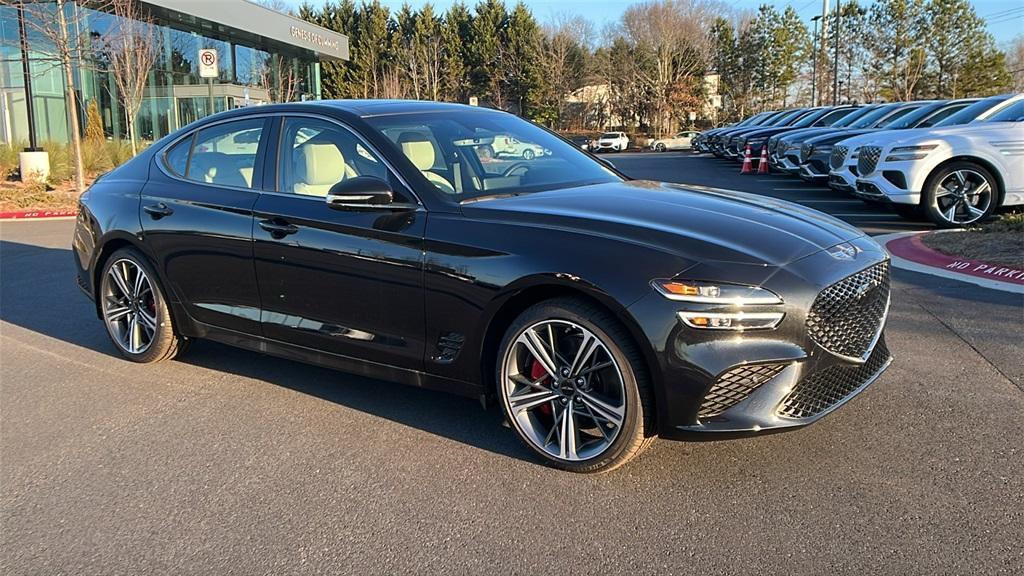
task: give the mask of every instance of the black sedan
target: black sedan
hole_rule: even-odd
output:
[[[132,361],[147,363],[174,358],[196,337],[402,383],[495,400],[524,444],[552,465],[578,472],[608,470],[628,461],[658,436],[680,438],[697,434],[740,434],[801,427],[834,410],[874,381],[891,360],[882,336],[889,303],[889,262],[885,251],[855,228],[798,205],[747,194],[631,180],[557,136],[506,113],[451,104],[374,101],[342,101],[264,106],[217,114],[167,137],[95,183],[82,197],[74,241],[78,283],[89,297],[118,351]],[[496,159],[487,150],[509,138],[551,151],[529,161]]]

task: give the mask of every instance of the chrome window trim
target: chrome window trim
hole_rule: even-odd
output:
[[[345,123],[325,115],[307,112],[291,112],[277,111],[275,112],[262,112],[211,121],[196,127],[177,137],[164,146],[157,154],[157,167],[167,177],[180,182],[215,188],[285,196],[293,198],[302,198],[324,202],[324,197],[302,195],[274,190],[258,189],[254,187],[244,187],[220,185],[197,181],[176,175],[167,166],[166,155],[175,145],[187,138],[195,136],[203,129],[231,122],[262,118],[308,117],[323,120],[337,125],[350,133],[371,152],[375,154],[385,166],[411,194],[420,208],[425,205],[405,178],[378,149],[366,141],[364,137]],[[189,151],[189,163],[193,153]],[[276,150],[280,154],[280,143]],[[275,177],[278,170],[275,166]]]

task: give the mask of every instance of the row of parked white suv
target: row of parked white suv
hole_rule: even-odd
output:
[[[756,158],[766,146],[771,167],[813,181],[827,181],[831,188],[852,194],[866,201],[886,204],[906,218],[926,217],[941,227],[964,227],[989,217],[1001,206],[1024,205],[1024,94],[1006,94],[982,99],[907,102],[853,106],[809,108],[761,113],[733,126],[706,132],[694,143],[696,150],[739,158],[749,144]]]

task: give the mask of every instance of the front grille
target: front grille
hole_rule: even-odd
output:
[[[699,418],[707,418],[718,415],[742,401],[761,385],[775,377],[785,368],[786,364],[762,364],[737,367],[724,373],[718,378],[704,398],[698,412]]]
[[[806,325],[811,339],[821,347],[839,356],[859,359],[866,355],[881,330],[887,310],[890,290],[889,261],[873,265],[822,290],[816,298],[808,314]]]
[[[848,151],[848,147],[841,145],[837,145],[833,147],[829,162],[832,169],[839,169],[844,165]]]
[[[813,151],[813,147],[810,143],[806,143],[801,146],[800,153],[800,163],[803,164],[807,162],[811,155]]]
[[[798,382],[793,389],[782,401],[776,412],[781,416],[791,418],[806,418],[818,415],[847,398],[865,385],[883,368],[890,358],[890,354],[885,344],[884,340],[880,339],[872,354],[864,364],[857,366],[836,365],[817,372]]]
[[[874,171],[880,158],[881,152],[881,148],[876,146],[867,146],[859,148],[858,157],[858,172],[862,175],[868,175]]]

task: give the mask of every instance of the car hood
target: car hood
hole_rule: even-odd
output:
[[[958,136],[969,136],[973,135],[986,136],[990,134],[993,138],[1004,137],[1024,137],[1024,122],[978,122],[973,123],[935,128],[936,127],[904,130],[891,134],[887,134],[885,139],[879,138],[876,145],[883,146],[890,144],[901,145],[935,139],[940,140]],[[873,146],[877,142],[870,142]]]
[[[814,145],[826,145],[833,144],[846,139],[861,135],[878,132],[880,129],[865,128],[863,129],[838,130],[822,134],[815,135],[814,137],[804,140],[804,142]]]
[[[779,266],[864,235],[860,230],[830,216],[803,206],[767,197],[733,191],[644,181],[629,181],[594,185],[476,201],[464,204],[463,209],[467,217],[507,221],[547,228],[569,229],[583,234],[617,238],[637,244],[643,244],[694,261],[714,261]]]
[[[792,144],[799,144],[806,140],[818,135],[839,130],[842,128],[822,127],[813,127],[809,128],[805,128],[795,129],[779,137]]]

